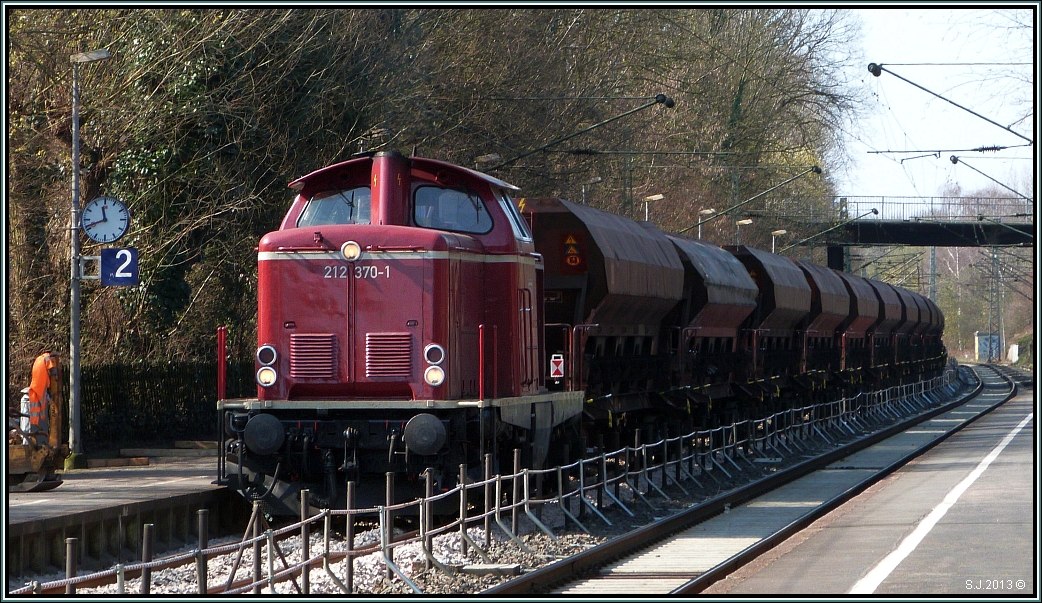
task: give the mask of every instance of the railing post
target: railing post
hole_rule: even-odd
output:
[[[513,458],[513,467],[512,488],[513,492],[511,514],[512,512],[511,523],[512,532],[517,536],[519,527],[519,512],[518,501],[520,500],[521,482],[520,478],[521,464],[521,450],[515,447]]]
[[[598,491],[598,498],[597,507],[603,510],[603,496],[605,493],[610,494],[607,489],[609,480],[605,451],[602,448],[600,452],[599,467],[600,477],[600,485]]]
[[[261,520],[262,516],[259,501],[255,501],[253,512],[256,519],[253,526],[253,573],[252,578],[255,585],[252,593],[257,595],[261,594],[261,586],[259,583],[262,577],[261,560],[261,551],[262,547],[259,538],[261,534]]]
[[[587,443],[586,436],[580,435],[579,444],[580,449],[578,467],[580,483],[579,498],[580,503],[578,512],[578,516],[580,520],[586,519],[586,506],[583,502],[585,494],[582,487],[585,479],[585,463],[583,462],[586,457]]]
[[[433,553],[433,537],[429,534],[433,526],[432,523],[430,500],[433,496],[434,492],[434,480],[429,467],[423,473],[425,484],[424,500],[422,504],[423,516],[420,527],[423,536],[423,545],[427,551]],[[430,559],[425,555],[424,568],[429,570],[431,566]]]
[[[459,464],[459,471],[460,501],[460,511],[459,516],[460,520],[461,540],[461,555],[466,557],[468,553],[468,547],[467,538],[461,537],[466,535],[467,525],[467,496],[466,479],[467,473],[466,464]]]
[[[203,595],[207,594],[207,558],[204,551],[207,547],[208,543],[208,509],[198,509],[198,541],[199,549],[197,559],[198,593]]]
[[[355,529],[354,515],[350,512],[355,509],[356,497],[356,483],[353,481],[348,481],[346,495],[346,509],[348,512],[346,518],[345,535],[347,555],[346,572],[346,578],[347,594],[354,594],[353,581],[354,569],[353,567],[354,557],[352,553],[354,549]]]
[[[394,472],[386,472],[386,531],[385,529],[387,547],[386,548],[386,554],[387,558],[393,561],[393,547],[392,545],[394,537],[394,511],[390,508],[394,503],[395,494],[394,491]],[[386,569],[386,578],[389,580],[393,579],[394,573],[389,564]]]
[[[492,507],[492,487],[491,483],[492,469],[492,454],[486,453],[484,461],[485,500],[484,517],[484,545],[487,550],[491,545],[491,517],[489,513]]]
[[[155,538],[154,531],[154,524],[149,523],[143,525],[142,548],[142,562],[147,563],[153,561],[153,555]],[[150,594],[151,572],[151,567],[144,567],[141,571],[141,579],[139,594]]]
[[[300,514],[302,523],[301,528],[301,541],[302,561],[304,565],[301,570],[301,588],[304,595],[310,595],[310,561],[311,555],[310,546],[309,523],[307,520],[309,516],[309,489],[302,489],[300,493],[300,501],[301,507]]]
[[[77,573],[79,542],[79,538],[65,538],[66,548],[66,578],[69,579],[75,578]],[[74,583],[66,585],[65,594],[76,594],[76,587]]]

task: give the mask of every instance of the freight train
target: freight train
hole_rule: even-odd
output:
[[[489,454],[496,470],[509,470],[515,448],[521,450],[525,467],[546,467],[576,459],[583,440],[609,446],[664,437],[762,415],[797,404],[939,375],[946,362],[942,313],[932,301],[902,288],[743,246],[720,247],[662,232],[653,226],[562,199],[520,197],[518,188],[492,176],[437,160],[377,151],[326,167],[289,183],[296,195],[278,230],[263,236],[258,245],[257,398],[218,401],[226,450],[218,478],[275,513],[298,514],[300,489],[308,487],[314,506],[343,507],[346,481],[380,484],[359,490],[361,507],[382,501],[385,473],[399,475],[399,493],[428,468],[442,488],[454,487],[462,464],[477,478]]]

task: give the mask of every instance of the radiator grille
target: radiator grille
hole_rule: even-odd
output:
[[[290,336],[290,376],[296,378],[335,378],[337,374],[337,342],[335,334],[296,334]]]
[[[367,378],[380,377],[411,377],[411,334],[405,333],[368,333],[366,337],[366,374]]]

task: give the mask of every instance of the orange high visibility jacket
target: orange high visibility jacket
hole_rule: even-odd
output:
[[[32,377],[29,389],[30,411],[30,423],[34,426],[39,425],[45,416],[46,394],[50,384],[50,378],[49,371],[57,365],[48,352],[38,356],[34,362],[32,369]]]

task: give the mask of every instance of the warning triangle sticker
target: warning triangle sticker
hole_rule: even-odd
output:
[[[573,236],[569,235],[566,239],[565,244],[568,245],[575,245],[578,243],[576,239]]]

